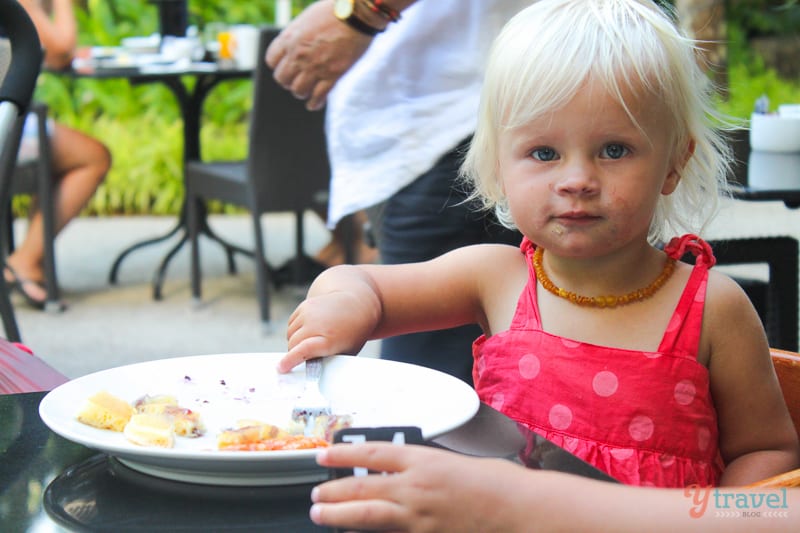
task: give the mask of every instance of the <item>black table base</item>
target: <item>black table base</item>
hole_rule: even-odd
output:
[[[43,505],[49,516],[60,525],[71,530],[86,531],[171,531],[216,532],[220,531],[255,532],[313,532],[326,530],[313,524],[308,517],[312,484],[294,485],[275,487],[224,487],[186,483],[161,479],[134,471],[105,454],[98,454],[81,463],[71,467],[49,484],[44,494]]]

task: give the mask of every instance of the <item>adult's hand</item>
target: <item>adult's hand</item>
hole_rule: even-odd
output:
[[[273,41],[267,51],[265,60],[270,67],[274,69],[274,77],[279,84],[291,92],[298,99],[307,100],[306,108],[310,110],[317,110],[323,107],[328,94],[338,80],[351,66],[357,62],[370,45],[372,38],[355,30],[334,16],[332,1],[324,0],[313,3],[307,8],[282,31]]]

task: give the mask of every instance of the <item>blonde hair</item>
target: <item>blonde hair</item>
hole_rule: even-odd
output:
[[[650,228],[649,241],[657,242],[687,231],[700,232],[717,211],[720,194],[726,191],[726,178],[731,158],[727,142],[712,124],[712,120],[721,120],[713,108],[713,85],[698,64],[700,55],[694,41],[682,34],[665,10],[648,0],[541,0],[514,16],[494,42],[488,61],[476,131],[460,173],[474,188],[473,199],[479,200],[486,209],[494,209],[501,223],[514,228],[498,171],[498,140],[501,132],[519,127],[568,103],[587,82],[599,83],[628,110],[623,94],[651,93],[667,108],[672,123],[663,125],[673,132],[671,146],[673,160],[680,170],[681,180],[674,193],[660,197]],[[695,151],[681,169],[681,163],[691,142]]]

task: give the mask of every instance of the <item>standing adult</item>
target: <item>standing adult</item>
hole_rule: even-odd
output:
[[[474,130],[485,60],[492,42],[505,22],[532,0],[441,0],[422,2],[411,0],[321,0],[311,5],[283,31],[268,49],[266,59],[278,81],[298,98],[308,99],[308,109],[320,109],[327,102],[327,132],[332,172],[328,224],[332,229],[346,215],[370,207],[382,263],[394,264],[429,260],[455,248],[478,243],[498,242],[519,245],[520,235],[504,228],[492,217],[478,212],[466,200],[468,193],[458,179],[460,162]],[[434,367],[471,382],[471,344],[481,331],[476,325],[396,337],[382,340],[381,357]]]
[[[106,146],[99,141],[81,132],[51,121],[48,125],[53,172],[55,183],[55,229],[58,233],[68,222],[80,213],[105,177],[111,165],[111,155]],[[41,0],[20,0],[20,4],[26,10],[37,30],[45,55],[44,64],[55,69],[61,69],[69,66],[76,50],[78,31],[72,0],[52,0],[48,9]],[[29,305],[38,309],[44,309],[46,297],[43,281],[44,234],[42,214],[37,207],[32,212],[26,237],[5,261],[4,278],[11,288],[21,294]],[[36,117],[30,114],[25,123],[18,157],[19,161],[38,157],[38,130]]]

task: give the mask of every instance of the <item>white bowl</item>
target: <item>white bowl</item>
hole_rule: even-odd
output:
[[[750,138],[751,149],[755,151],[786,153],[795,153],[800,152],[800,116],[782,116],[775,114],[755,114],[751,115]]]
[[[161,42],[160,36],[156,34],[144,37],[129,37],[121,40],[121,45],[123,49],[131,53],[144,54],[149,54],[158,53]]]

